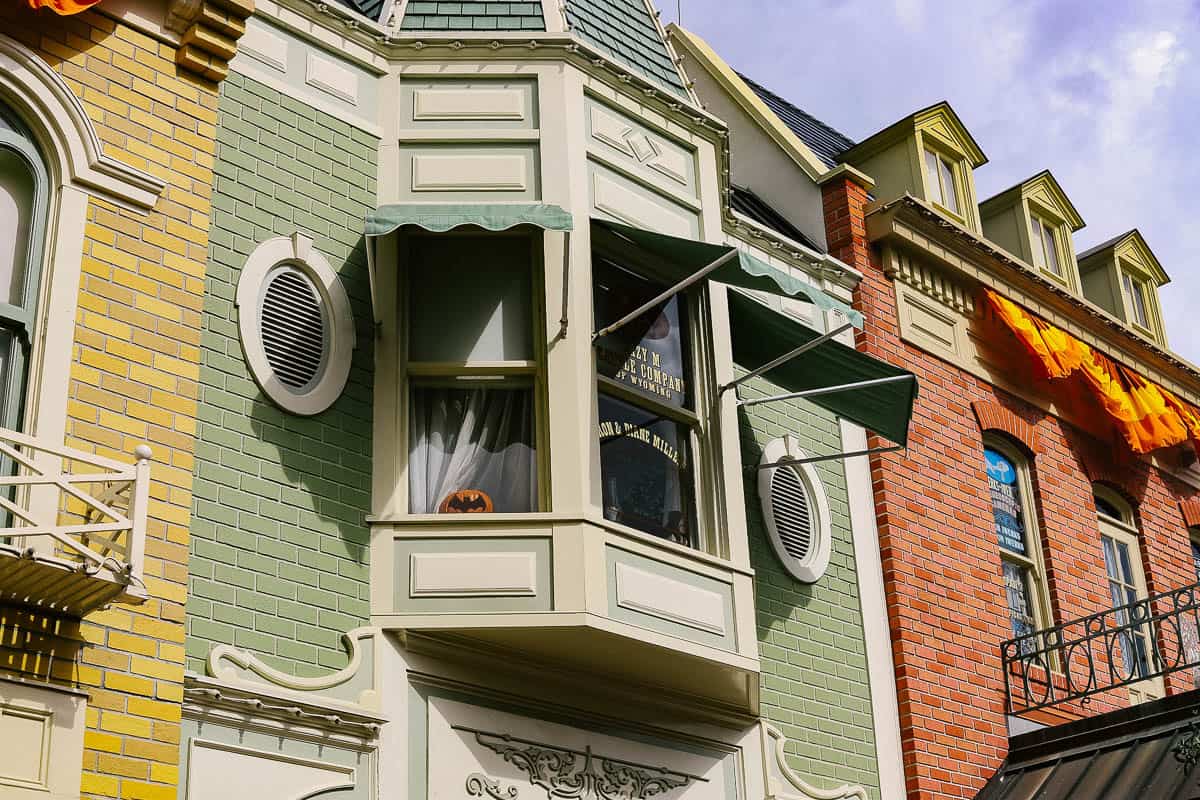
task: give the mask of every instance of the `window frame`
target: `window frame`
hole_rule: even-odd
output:
[[[964,193],[960,191],[963,185],[963,178],[960,168],[963,159],[948,154],[940,148],[934,146],[927,140],[923,139],[922,144],[921,169],[930,202],[940,210],[950,215],[956,220],[965,222],[966,216],[963,210],[965,208]],[[928,156],[932,156],[937,163],[936,186],[930,174]],[[948,172],[953,184],[950,195],[946,194],[943,177]],[[953,198],[955,208],[950,208],[945,201],[948,196]],[[938,198],[933,197],[935,188],[938,194]]]
[[[1197,549],[1200,549],[1200,526],[1193,525],[1187,528],[1189,544],[1189,554],[1192,558],[1193,562],[1193,571],[1195,572],[1196,582],[1200,582],[1200,564],[1196,558]]]
[[[1122,264],[1120,270],[1121,293],[1129,324],[1149,335],[1154,336],[1154,314],[1149,293],[1149,282],[1142,276],[1128,269]],[[1137,320],[1135,312],[1139,307],[1144,320]],[[1134,293],[1140,301],[1140,306],[1134,302]]]
[[[1063,223],[1053,221],[1045,215],[1032,210],[1029,214],[1031,233],[1031,248],[1034,265],[1054,279],[1065,284],[1069,283],[1061,241]],[[1052,253],[1058,272],[1049,267],[1049,257]]]
[[[700,281],[680,293],[687,303],[688,337],[686,344],[690,363],[692,409],[679,407],[658,401],[599,373],[596,343],[590,346],[593,393],[592,441],[596,443],[596,461],[593,465],[598,486],[602,480],[602,463],[599,445],[599,394],[603,393],[642,409],[662,414],[663,418],[688,426],[692,462],[691,477],[696,529],[690,545],[681,545],[625,524],[604,518],[605,524],[616,526],[622,531],[666,545],[723,558],[729,558],[730,543],[718,534],[725,514],[723,499],[716,490],[719,471],[719,428],[715,416],[720,408],[716,391],[710,293],[706,281]],[[597,259],[607,260],[650,281],[669,286],[674,282],[664,277],[670,274],[655,256],[632,246],[623,246],[615,239],[593,232],[589,265],[589,299],[593,302],[592,331],[612,322],[594,319],[594,264]]]
[[[999,554],[1002,581],[1004,561],[1008,561],[1027,570],[1026,588],[1033,606],[1033,617],[1036,631],[1044,631],[1054,626],[1054,612],[1051,598],[1038,517],[1038,503],[1034,492],[1031,457],[1006,437],[988,431],[982,438],[983,448],[997,451],[1012,463],[1017,473],[1017,482],[1021,495],[1021,503],[1025,526],[1025,544],[1027,555],[1015,553],[995,542]],[[1057,666],[1056,654],[1051,654],[1052,666]],[[986,468],[986,456],[980,459]],[[1005,592],[1004,602],[1007,608],[1007,597]],[[1006,611],[1011,616],[1011,608]]]
[[[433,232],[420,229],[403,231],[398,234],[397,251],[400,268],[396,283],[398,377],[397,410],[397,446],[400,463],[398,500],[407,515],[447,517],[436,512],[413,512],[410,484],[412,389],[416,387],[478,388],[515,388],[525,383],[531,384],[533,396],[534,455],[537,473],[537,506],[528,512],[494,512],[471,515],[489,518],[550,512],[552,503],[548,424],[547,347],[545,332],[545,287],[544,250],[541,232],[515,229],[492,231],[459,227],[446,232]],[[419,267],[414,251],[414,243],[421,240],[469,239],[474,240],[502,238],[526,241],[529,251],[532,360],[488,361],[441,361],[415,362],[410,357],[411,330],[410,285],[414,269]]]

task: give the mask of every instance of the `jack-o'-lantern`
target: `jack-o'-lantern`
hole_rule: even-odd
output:
[[[438,508],[438,513],[491,513],[493,509],[493,501],[487,493],[476,489],[462,489],[451,493],[444,498]]]

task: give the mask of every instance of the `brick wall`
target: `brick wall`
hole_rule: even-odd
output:
[[[846,783],[862,785],[874,799],[880,795],[869,681],[844,471],[840,461],[819,462],[816,468],[829,498],[832,526],[832,553],[828,570],[816,584],[803,584],[785,571],[768,538],[762,516],[756,473],[746,474],[745,497],[752,563],[755,574],[757,622],[762,672],[762,714],[789,738],[786,748],[793,769],[816,786],[829,789]],[[765,444],[787,434],[796,435],[805,449],[816,455],[842,450],[836,419],[829,413],[803,400],[757,405],[744,410],[740,428],[743,464],[759,464]],[[786,391],[759,377],[739,387],[744,398],[775,395]]]
[[[855,299],[867,322],[858,339],[859,347],[872,355],[916,372],[921,385],[906,451],[871,458],[887,601],[894,650],[907,788],[911,799],[973,797],[1002,761],[1008,747],[999,644],[1011,636],[983,454],[983,429],[995,429],[1028,446],[1037,512],[1055,621],[1063,622],[1110,607],[1092,492],[1092,480],[1112,481],[1137,510],[1143,560],[1151,593],[1195,582],[1188,541],[1179,502],[1195,491],[1032,405],[900,340],[894,290],[866,243],[860,216],[866,192],[849,182],[824,188],[831,252],[865,273]],[[1126,702],[1123,695],[1114,692],[1089,705],[1086,713],[1097,713]],[[1168,691],[1191,689],[1191,675],[1168,678]]]
[[[177,70],[172,48],[94,11],[69,17],[30,10],[24,2],[0,6],[0,28],[48,62],[81,100],[107,154],[167,181],[166,190],[151,213],[129,210],[95,198],[89,204],[84,242],[59,246],[83,246],[83,259],[70,378],[66,445],[131,462],[135,446],[149,442],[154,449],[145,572],[150,599],[141,606],[117,606],[87,616],[81,623],[0,606],[0,671],[79,685],[89,694],[81,791],[86,797],[174,798],[176,794],[186,586],[201,307],[206,256],[217,87]]]
[[[189,668],[203,673],[203,659],[213,645],[226,643],[253,650],[271,664],[292,674],[310,675],[345,666],[340,634],[368,620],[368,529],[371,458],[372,318],[362,236],[364,215],[374,207],[377,139],[235,72],[223,83],[218,130],[214,213],[204,317],[187,651]],[[309,419],[281,411],[262,395],[249,372],[241,348],[234,300],[240,271],[251,251],[265,239],[298,231],[308,234],[340,275],[354,309],[358,344],[346,390],[330,410]]]

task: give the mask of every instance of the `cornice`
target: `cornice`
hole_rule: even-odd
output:
[[[1200,404],[1200,369],[1133,331],[1107,312],[1041,276],[1031,267],[994,244],[947,218],[917,198],[907,194],[868,211],[866,216],[868,237],[874,244],[890,243],[919,252],[972,283],[985,285],[996,290],[1075,336],[1158,381],[1195,404]]]
[[[794,267],[839,287],[852,291],[862,279],[862,273],[829,254],[817,252],[756,222],[724,205],[724,228],[726,232],[777,256]]]

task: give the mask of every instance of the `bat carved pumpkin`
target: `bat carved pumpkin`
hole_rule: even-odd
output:
[[[446,496],[438,507],[438,513],[491,513],[493,509],[493,502],[489,495],[481,490],[471,489],[461,489]]]

